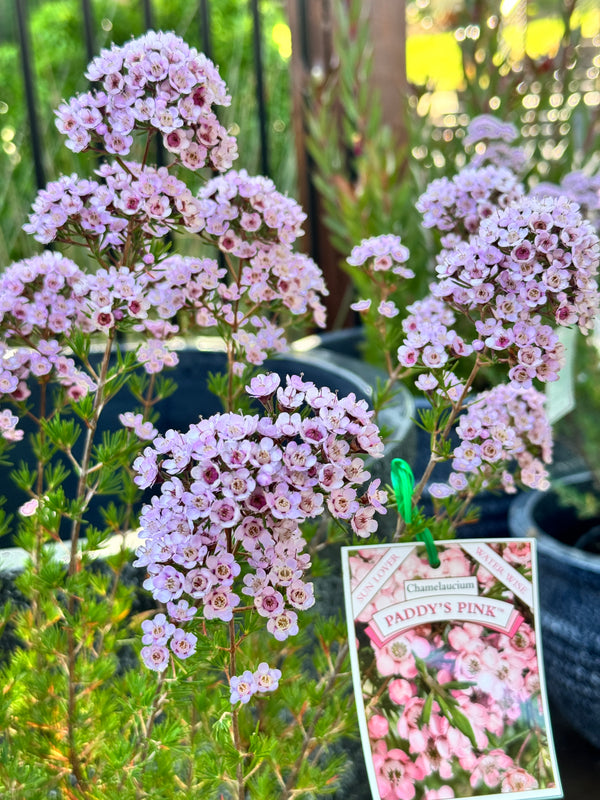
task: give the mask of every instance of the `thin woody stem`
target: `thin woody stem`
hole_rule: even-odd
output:
[[[245,800],[245,781],[243,756],[245,749],[242,744],[239,726],[239,710],[237,704],[232,707],[231,728],[231,732],[234,746],[240,757],[236,767],[237,796],[235,800]],[[239,645],[236,634],[235,616],[228,622],[229,656],[229,678],[235,677],[237,670],[237,649]],[[227,548],[228,552],[233,552],[233,538],[230,530],[227,531]]]
[[[301,749],[293,768],[285,783],[284,792],[281,796],[281,800],[287,800],[293,796],[295,784],[301,768],[308,754],[311,752],[315,730],[320,719],[324,712],[324,705],[322,704],[315,712],[314,716],[310,725],[305,732]],[[349,651],[349,646],[346,641],[340,648],[334,665],[327,682],[324,694],[324,698],[330,697],[335,687],[335,684],[341,672],[346,657]]]
[[[69,760],[73,774],[77,780],[83,797],[87,797],[86,780],[77,750],[76,733],[78,726],[76,717],[77,711],[77,691],[76,654],[77,648],[73,623],[67,625],[67,658],[68,680],[67,717],[67,735]],[[94,400],[92,415],[88,425],[76,496],[78,500],[86,497],[88,476],[94,437],[97,427],[100,414],[104,405],[104,392],[113,339],[112,334],[107,340],[100,372],[100,378]],[[68,575],[71,579],[76,573],[79,567],[78,546],[81,527],[81,515],[73,519],[71,530],[71,543]],[[76,597],[70,592],[67,605],[70,618],[76,613]]]
[[[155,693],[152,698],[148,720],[146,724],[143,736],[144,743],[140,758],[140,762],[145,768],[152,734],[156,719],[159,713],[164,700],[163,689],[165,678],[164,673],[160,673],[158,679]],[[139,783],[136,787],[136,799],[139,800],[142,796],[142,789]]]
[[[245,789],[244,764],[242,759],[244,752],[239,727],[239,715],[238,706],[234,705],[232,709],[232,718],[231,729],[234,746],[239,756],[239,760],[236,767],[237,795],[236,800],[245,800]],[[235,631],[235,622],[233,618],[228,625],[229,640],[230,644],[229,651],[229,667],[230,677],[236,674],[236,655],[237,645]]]
[[[482,365],[482,361],[478,355],[461,393],[457,401],[453,405],[445,425],[441,432],[433,432],[432,437],[431,456],[423,473],[412,494],[412,508],[416,507],[420,500],[425,487],[435,467],[441,458],[436,454],[440,445],[446,440],[450,433],[458,415],[463,407],[464,401]],[[398,542],[406,528],[406,523],[399,514],[394,540]]]

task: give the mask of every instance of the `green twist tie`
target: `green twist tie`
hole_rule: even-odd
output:
[[[413,473],[408,463],[402,459],[396,458],[391,461],[391,478],[399,513],[408,525],[412,520],[412,498],[415,482]],[[436,568],[441,565],[431,531],[427,528],[416,535],[416,539],[425,544],[428,559],[431,567]]]

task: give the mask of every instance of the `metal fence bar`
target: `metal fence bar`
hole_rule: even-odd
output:
[[[37,188],[41,189],[45,187],[46,181],[40,132],[36,107],[35,90],[31,57],[31,52],[29,44],[27,4],[26,0],[15,0],[19,42],[26,102],[31,138],[31,144]]]
[[[143,12],[144,23],[146,30],[153,29],[154,21],[154,17],[152,5],[151,0],[143,0],[142,4]]]
[[[146,30],[154,30],[154,11],[151,0],[143,0],[142,6],[144,23]],[[166,162],[164,145],[160,136],[157,136],[155,140],[155,145],[156,161],[157,167],[165,166]],[[169,234],[165,237],[169,240],[173,237]]]
[[[200,0],[199,14],[201,22],[201,32],[202,48],[204,53],[209,59],[213,60],[212,49],[211,26],[210,25],[210,7],[209,0]]]
[[[256,77],[256,96],[259,127],[261,166],[262,173],[267,176],[270,174],[269,161],[269,153],[267,119],[267,112],[264,89],[264,78],[262,44],[262,28],[260,14],[258,4],[258,0],[250,0],[253,23],[253,41],[254,57]]]
[[[91,4],[91,0],[82,0],[83,25],[84,31],[84,38],[86,50],[86,54],[88,63],[92,61],[96,53],[93,18],[93,14]]]

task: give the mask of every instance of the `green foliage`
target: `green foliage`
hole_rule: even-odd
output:
[[[226,399],[228,395],[229,385],[229,381],[228,376],[224,373],[213,373],[209,372],[208,377],[207,387],[210,392],[219,399],[225,408]]]
[[[279,691],[238,708],[241,750],[231,740],[232,710],[224,683],[229,664],[229,646],[225,625],[208,621],[194,661],[182,662],[178,677],[161,677],[140,666],[130,641],[138,638],[140,616],[130,616],[133,605],[138,603],[138,588],[123,583],[121,575],[132,555],[124,549],[97,565],[86,554],[105,543],[107,534],[90,527],[78,569],[72,572],[48,550],[38,550],[17,581],[28,603],[20,608],[8,606],[0,612],[0,633],[10,617],[16,636],[27,645],[12,652],[9,663],[2,668],[3,694],[0,698],[0,729],[12,732],[1,743],[0,787],[19,798],[41,797],[56,789],[76,798],[185,798],[200,793],[204,796],[236,796],[234,776],[239,764],[243,765],[248,800],[272,797],[324,798],[335,790],[344,769],[345,757],[335,745],[356,730],[344,625],[340,619],[312,613],[310,627],[283,645],[274,641],[254,617],[238,635],[247,637],[244,655],[249,667],[261,660],[280,665],[286,675]],[[108,508],[106,517],[117,523],[118,511]],[[72,507],[56,498],[52,508]],[[18,760],[30,765],[30,769],[17,769]]]
[[[345,259],[362,239],[388,233],[398,234],[411,252],[410,266],[417,276],[389,298],[404,305],[422,295],[429,280],[429,234],[419,224],[420,218],[414,207],[414,200],[424,188],[423,178],[409,166],[409,144],[400,141],[382,121],[379,97],[372,87],[372,46],[362,4],[355,0],[349,4],[336,3],[334,48],[339,55],[339,68],[327,75],[323,84],[313,86],[307,119],[309,135],[307,145],[315,166],[313,179],[324,207],[324,219],[335,247]],[[339,265],[350,274],[359,297],[371,297],[369,280],[343,261]],[[376,330],[367,329],[366,357],[375,363],[380,363],[382,348]],[[347,309],[342,309],[338,317],[343,318]]]
[[[56,416],[48,420],[42,420],[41,427],[48,441],[58,450],[71,450],[79,437],[81,430],[73,419],[63,419],[58,416]]]

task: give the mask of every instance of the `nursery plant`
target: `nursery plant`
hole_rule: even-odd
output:
[[[535,196],[526,193],[516,174],[506,167],[506,146],[516,132],[488,115],[473,119],[468,134],[485,143],[486,165],[467,166],[453,177],[433,180],[416,204],[425,226],[437,228],[443,246],[436,258],[436,277],[427,296],[408,305],[406,316],[392,299],[411,259],[396,235],[373,236],[354,248],[347,263],[370,280],[370,297],[352,304],[382,343],[389,376],[375,403],[389,400],[397,381],[410,379],[430,402],[417,421],[430,438],[429,458],[416,482],[406,464],[392,464],[392,480],[399,511],[395,542],[424,541],[428,548],[408,548],[409,557],[390,566],[385,559],[394,551],[380,547],[350,550],[352,589],[367,599],[355,611],[357,637],[364,637],[358,655],[365,720],[363,735],[370,748],[373,778],[381,798],[434,798],[555,789],[547,732],[542,721],[543,709],[530,615],[514,636],[505,638],[486,625],[467,621],[406,623],[388,640],[369,630],[377,613],[391,622],[405,605],[406,579],[439,580],[464,576],[484,582],[483,597],[505,595],[507,586],[466,556],[461,542],[440,543],[436,562],[431,540],[456,536],[459,528],[474,519],[472,502],[484,491],[515,492],[518,486],[548,490],[552,455],[552,430],[545,411],[544,385],[557,379],[565,357],[556,329],[575,324],[583,335],[592,332],[600,300],[596,278],[600,257],[598,236],[578,205],[565,195]],[[490,551],[530,581],[529,542],[492,542]],[[491,388],[476,393],[473,388],[484,369]],[[574,647],[571,625],[565,651]],[[379,587],[371,604],[368,586]],[[438,607],[432,592],[430,610]]]
[[[94,177],[61,176],[38,194],[25,229],[41,243],[56,248],[7,267],[0,280],[3,458],[16,456],[15,483],[24,496],[17,515],[18,543],[30,554],[27,566],[17,580],[21,600],[5,609],[3,621],[20,643],[3,657],[0,708],[0,781],[8,797],[157,798],[202,795],[233,798],[312,797],[334,792],[345,761],[333,745],[354,728],[353,701],[348,689],[347,642],[337,618],[319,619],[313,612],[315,588],[309,571],[325,541],[371,539],[390,501],[379,480],[371,480],[363,458],[383,455],[384,442],[367,402],[292,374],[283,378],[264,365],[268,356],[283,351],[298,320],[322,326],[325,287],[317,265],[293,249],[305,217],[268,179],[232,169],[237,144],[215,113],[230,97],[213,63],[171,33],[150,33],[100,53],[85,72],[92,88],[62,103],[55,115],[69,148],[95,158]],[[416,209],[444,235],[430,292],[401,311],[390,287],[411,279],[410,253],[397,234],[365,238],[352,252],[348,262],[370,280],[377,300],[357,301],[356,309],[382,338],[389,378],[375,404],[390,400],[397,381],[410,379],[431,403],[420,422],[430,434],[430,460],[398,517],[395,539],[409,540],[429,527],[438,538],[449,537],[469,518],[469,503],[483,488],[546,485],[551,438],[538,385],[556,379],[563,355],[554,326],[576,325],[586,334],[598,309],[598,239],[574,202],[564,197],[530,197],[510,170],[489,164],[427,188]],[[225,343],[226,371],[211,377],[208,388],[223,400],[223,412],[203,417],[202,396],[188,430],[160,430],[160,400],[177,390],[165,371],[177,363],[176,337],[202,329]],[[134,529],[140,538],[134,557],[124,544],[99,564],[93,558],[106,542]],[[430,710],[460,737],[472,740],[470,727],[432,696]],[[115,429],[102,431],[102,418],[128,390],[133,397]],[[497,365],[498,385],[471,399],[475,378],[487,365]],[[195,237],[202,256],[179,256],[173,244],[175,232]],[[170,158],[168,168],[150,165],[152,138],[160,138]],[[154,602],[144,602],[129,584],[132,561]],[[393,779],[385,799],[415,796]],[[428,519],[419,507],[427,492],[434,498],[434,514]],[[77,266],[62,248],[81,248],[86,266]],[[440,461],[452,467],[445,480],[432,480]],[[193,193],[186,179],[211,171]],[[57,557],[64,532],[69,540],[66,562]],[[487,751],[479,746],[473,768],[483,769]],[[100,499],[101,524],[92,521],[92,504]],[[504,128],[486,119],[489,140]],[[67,473],[75,476],[75,491],[65,490]],[[407,739],[405,760],[417,758]],[[29,441],[34,460],[20,453]],[[498,748],[508,729],[498,725]]]
[[[13,528],[30,561],[15,581],[22,596],[4,610],[3,621],[19,645],[3,655],[0,781],[8,797],[166,797],[201,791],[210,796],[301,796],[329,790],[341,768],[340,756],[325,759],[330,743],[349,729],[343,642],[336,619],[313,622],[312,636],[321,646],[303,654],[307,636],[299,633],[298,619],[313,603],[313,585],[304,574],[312,562],[305,537],[327,535],[306,524],[324,508],[360,532],[376,527],[377,482],[365,493],[359,488],[368,478],[360,454],[380,455],[382,444],[365,403],[290,375],[278,392],[276,377],[254,375],[267,357],[286,347],[285,328],[295,319],[323,325],[323,280],[314,262],[292,249],[305,217],[295,202],[280,194],[270,180],[231,169],[237,143],[218,120],[215,107],[229,104],[227,90],[213,63],[172,34],[152,33],[102,52],[85,72],[92,89],[61,104],[55,116],[69,148],[97,160],[94,177],[61,176],[37,195],[26,230],[43,244],[81,250],[84,268],[55,248],[7,267],[2,275],[2,457],[15,457],[15,488],[23,497]],[[176,389],[162,371],[178,362],[173,336],[208,330],[225,346],[227,370],[211,378],[210,387],[223,402],[223,411],[183,432],[158,431],[160,402]],[[164,610],[152,619],[136,592],[128,565],[133,559],[125,544],[99,563],[92,559],[109,539],[137,528],[147,540],[138,551],[136,567]],[[202,253],[211,245],[218,258],[178,256],[170,245],[176,231],[194,237]],[[127,390],[132,396],[116,427],[102,427],[107,412]],[[170,167],[153,167],[147,158],[157,137],[171,156]],[[160,492],[139,512],[142,490],[159,478]],[[185,178],[209,171],[199,192],[191,193]],[[203,603],[195,633],[174,628],[194,616]],[[166,524],[169,547],[158,546],[153,535]],[[100,500],[101,518],[93,522],[92,505]],[[66,560],[59,558],[65,533],[69,542]],[[177,652],[179,664],[177,678],[169,659]],[[280,678],[286,690],[270,700]],[[69,472],[75,478],[72,492],[66,489]],[[262,415],[252,396],[267,406]],[[310,656],[309,673],[300,666]]]

